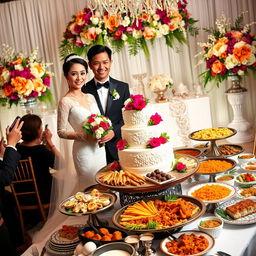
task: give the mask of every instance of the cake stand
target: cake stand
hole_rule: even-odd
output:
[[[193,135],[197,132],[202,131],[200,130],[196,131],[191,133],[189,136],[190,139],[198,141],[208,141],[210,142],[210,146],[208,150],[206,151],[205,155],[208,157],[217,157],[222,155],[222,154],[216,143],[216,141],[221,140],[234,136],[237,132],[235,129],[231,128],[226,128],[234,132],[231,135],[223,137],[212,139],[197,139],[193,138]],[[217,127],[220,128],[225,128],[223,127]]]
[[[105,192],[100,192],[101,194],[109,197],[110,203],[107,205],[99,209],[97,209],[93,211],[87,211],[86,213],[80,212],[73,212],[69,210],[67,210],[64,206],[64,204],[71,200],[75,199],[75,195],[72,196],[68,198],[61,202],[58,208],[59,211],[63,214],[70,216],[87,216],[88,214],[88,219],[87,224],[88,222],[95,226],[97,226],[101,225],[106,226],[106,221],[102,220],[100,220],[97,216],[97,214],[106,210],[112,207],[116,201],[117,200],[117,196],[113,193]],[[90,192],[84,192],[84,194],[90,194]]]
[[[209,182],[216,182],[216,175],[221,173],[225,173],[224,172],[232,170],[237,164],[233,159],[223,158],[217,157],[213,158],[215,157],[209,157],[205,159],[200,161],[200,163],[210,160],[214,160],[223,161],[230,163],[232,166],[231,168],[223,170],[221,170],[218,172],[213,172],[215,173],[209,172],[202,173],[200,172],[199,174],[199,172],[196,174],[201,175],[207,175],[211,176],[209,178]]]

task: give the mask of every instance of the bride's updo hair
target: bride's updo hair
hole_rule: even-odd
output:
[[[65,77],[67,76],[69,71],[73,64],[80,64],[84,66],[87,74],[88,72],[88,65],[86,61],[80,56],[73,53],[71,54],[70,54],[64,59],[63,68],[63,72]]]

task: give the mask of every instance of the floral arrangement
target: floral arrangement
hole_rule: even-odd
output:
[[[12,104],[18,104],[19,101],[25,103],[29,100],[33,99],[41,101],[52,101],[52,95],[49,89],[51,81],[52,73],[45,69],[51,64],[45,63],[36,59],[37,57],[38,49],[33,50],[29,56],[25,57],[23,53],[15,53],[13,49],[7,45],[3,45],[3,51],[0,58],[0,103],[3,105],[7,105],[12,106]]]
[[[82,127],[87,135],[88,133],[94,137],[92,138],[99,139],[107,135],[110,130],[113,130],[112,124],[110,119],[102,115],[99,115],[93,114],[89,116],[88,116],[84,122]],[[99,146],[104,146],[104,144],[100,143],[99,142]]]
[[[150,89],[150,90],[154,92],[161,91],[165,90],[167,88],[171,88],[173,85],[173,80],[169,77],[166,75],[162,74],[158,74],[158,75],[153,76],[149,79],[148,86]]]
[[[141,110],[145,108],[149,101],[150,100],[146,99],[143,95],[137,94],[139,95],[130,95],[130,98],[127,99],[124,104],[125,104],[125,110]]]
[[[250,26],[254,23],[242,25],[244,12],[236,19],[234,27],[232,26],[224,15],[218,20],[216,22],[217,29],[204,29],[211,34],[208,37],[208,43],[199,43],[199,46],[203,47],[203,51],[198,55],[202,56],[202,60],[198,63],[206,63],[206,71],[200,75],[203,80],[204,86],[210,81],[214,81],[217,86],[230,75],[237,75],[240,80],[242,75],[246,75],[250,69],[256,71],[256,47],[255,49],[256,41],[256,36],[250,33]]]
[[[122,139],[118,141],[116,145],[116,148],[119,150],[123,150],[128,148],[129,147],[127,141],[124,139]]]
[[[166,134],[168,133],[161,133],[160,137],[154,137],[150,139],[146,147],[149,148],[154,148],[159,146],[168,142],[170,137]]]
[[[127,43],[130,55],[136,55],[142,49],[148,57],[149,56],[149,52],[146,41],[150,41],[153,43],[155,38],[165,37],[166,44],[171,47],[174,47],[174,41],[176,40],[180,43],[186,43],[186,31],[190,32],[193,36],[198,33],[198,29],[194,25],[197,21],[191,17],[187,9],[188,2],[185,0],[174,0],[168,8],[162,10],[160,9],[155,9],[150,12],[152,13],[142,12],[135,20],[130,13],[118,12],[114,15],[110,15],[107,11],[102,15],[100,11],[87,8],[73,16],[67,26],[63,36],[64,38],[61,43],[60,48],[60,54],[63,59],[70,53],[74,52],[80,55],[85,54],[92,45],[99,44],[110,45],[116,52],[120,51]]]
[[[155,113],[155,114],[151,116],[149,121],[148,122],[149,127],[150,126],[157,125],[162,121],[163,121],[162,116],[157,113]]]
[[[120,96],[116,89],[114,89],[114,90],[109,92],[110,94],[113,98],[113,100],[117,100],[121,97]]]

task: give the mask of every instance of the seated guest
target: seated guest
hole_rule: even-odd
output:
[[[21,138],[21,129],[23,122],[20,122],[19,118],[10,132],[9,125],[6,130],[7,145],[4,145],[4,139],[2,138],[0,142],[0,241],[1,255],[19,255],[15,250],[13,245],[10,239],[9,231],[1,214],[4,210],[4,206],[5,206],[2,202],[2,196],[5,191],[4,187],[10,184],[13,178],[14,171],[15,171],[18,164],[20,158],[20,154],[16,150],[15,146]]]
[[[50,202],[50,198],[52,181],[52,176],[49,171],[49,168],[58,168],[54,166],[55,160],[59,161],[63,160],[60,153],[53,143],[52,140],[52,135],[51,130],[47,129],[43,131],[41,118],[39,116],[32,114],[27,114],[20,119],[24,122],[21,130],[22,134],[22,142],[17,145],[17,150],[21,155],[21,159],[26,159],[31,156],[38,188],[41,200],[43,204],[47,204]],[[27,196],[22,203],[26,204],[26,202],[30,204],[31,203]],[[44,141],[44,144],[41,143]]]

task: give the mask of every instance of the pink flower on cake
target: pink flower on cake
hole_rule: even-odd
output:
[[[120,166],[118,162],[116,161],[114,162],[110,165],[110,169],[111,171],[120,170]]]
[[[116,146],[118,150],[123,150],[127,148],[128,148],[128,144],[126,140],[124,139],[122,139],[118,141],[116,145]]]
[[[162,121],[163,121],[161,116],[157,113],[154,113],[156,114],[151,116],[149,121],[148,124],[148,125],[152,126],[153,125],[157,125]]]
[[[158,137],[151,138],[148,143],[146,147],[149,148],[154,148],[160,146],[162,144],[164,144],[168,142],[170,137],[166,134],[168,133],[161,133],[160,137],[156,138]]]
[[[160,144],[164,144],[168,141],[167,140],[164,136],[160,136],[159,139],[159,141],[162,143]]]
[[[149,101],[149,100],[144,97],[142,97],[144,96],[139,94],[137,95],[131,95],[130,98],[125,101],[125,110],[140,110],[144,109]]]

